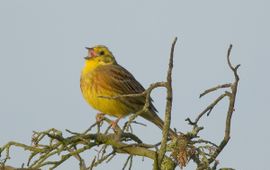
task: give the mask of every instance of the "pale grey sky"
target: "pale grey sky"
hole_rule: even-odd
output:
[[[239,70],[240,82],[235,113],[233,117],[231,141],[219,157],[220,165],[242,170],[267,169],[269,160],[269,121],[270,117],[268,108],[270,95],[269,67],[270,17],[270,3],[266,0],[241,0],[235,1],[229,0],[217,1],[213,0],[195,1],[171,0],[172,1],[153,0],[145,1],[141,0],[129,2],[124,0],[106,1],[81,1],[61,0],[55,1],[17,0],[1,1],[0,6],[0,103],[0,113],[1,117],[0,130],[0,146],[11,140],[30,143],[32,130],[45,130],[52,127],[62,130],[67,129],[80,132],[87,128],[95,119],[96,111],[89,107],[83,99],[80,92],[79,83],[80,72],[84,62],[83,58],[86,54],[84,47],[99,44],[107,45],[114,54],[118,62],[133,73],[136,78],[146,87],[153,82],[164,80],[167,67],[169,50],[174,37],[178,36],[179,40],[176,46],[173,75],[174,101],[172,126],[182,131],[189,130],[188,124],[183,120],[187,117],[193,118],[217,95],[211,95],[203,99],[198,99],[198,95],[204,90],[215,85],[231,81],[233,77],[226,64],[226,51],[231,42],[234,46],[232,52],[232,60],[234,64],[242,64]],[[209,117],[203,119],[202,124],[206,125],[201,135],[217,142],[221,140],[223,133],[226,102],[222,102]],[[144,120],[139,119],[150,126],[136,128],[136,133],[141,135],[147,142],[155,142],[159,140],[160,130]],[[25,152],[18,149],[13,149],[10,164],[19,167],[27,158]],[[159,114],[163,117],[164,103],[164,90],[156,90],[153,95]],[[116,160],[95,169],[100,170],[106,168],[121,169],[125,157],[119,156]],[[146,169],[151,169],[152,162],[146,159],[142,163],[141,158],[135,158],[133,170]],[[72,159],[57,169],[62,170],[70,170],[79,169],[76,159]],[[185,170],[195,169],[192,162]],[[84,157],[93,158],[91,153]]]

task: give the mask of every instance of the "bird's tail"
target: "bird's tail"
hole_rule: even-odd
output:
[[[149,121],[153,123],[157,126],[162,130],[163,130],[164,122],[154,111],[151,111],[143,113],[142,112],[141,116]],[[169,131],[169,137],[172,138],[177,137],[177,133],[170,128]]]

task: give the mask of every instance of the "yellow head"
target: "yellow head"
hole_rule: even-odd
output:
[[[88,55],[89,56],[85,57],[85,65],[84,70],[87,71],[91,71],[97,67],[99,66],[106,65],[117,64],[117,63],[113,55],[106,46],[99,45],[91,48],[86,47],[86,48],[88,51]]]

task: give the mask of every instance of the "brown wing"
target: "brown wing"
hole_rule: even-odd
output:
[[[141,93],[145,91],[144,87],[137,81],[131,73],[121,66],[119,65],[109,65],[107,66],[101,66],[97,68],[95,72],[96,76],[95,75],[96,79],[95,81],[99,81],[99,85],[101,85],[108,90],[115,92],[118,95],[132,94],[136,94]],[[120,99],[122,102],[130,107],[132,107],[132,111],[136,112],[137,111],[143,107],[145,102],[145,97],[141,96],[142,97],[132,97],[124,98]],[[156,110],[151,101],[150,108],[151,110],[155,112]]]

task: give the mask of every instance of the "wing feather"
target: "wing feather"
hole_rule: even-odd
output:
[[[144,87],[138,82],[130,72],[123,67],[119,65],[110,65],[106,66],[103,66],[96,69],[95,73],[96,77],[95,81],[104,88],[108,90],[113,92],[118,95],[135,94],[141,93],[145,91]],[[131,97],[123,99],[121,101],[130,107],[133,107],[132,111],[136,112],[144,106],[145,100],[145,96],[140,96],[142,97]],[[150,105],[150,109],[153,111],[157,111],[153,105],[151,101]]]

